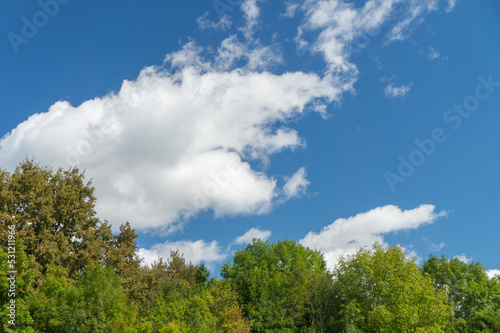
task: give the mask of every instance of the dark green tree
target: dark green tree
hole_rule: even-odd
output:
[[[205,284],[209,281],[210,273],[204,264],[203,263],[199,266],[198,267],[195,276],[196,283]]]
[[[456,258],[448,259],[444,256],[439,259],[431,254],[429,259],[424,262],[422,271],[432,277],[435,281],[435,287],[446,292],[450,300],[454,302],[455,308],[455,314],[458,324],[458,330],[461,332],[500,332],[500,284],[498,279],[489,279],[483,266],[480,262],[464,263]]]

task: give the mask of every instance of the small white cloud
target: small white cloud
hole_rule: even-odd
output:
[[[304,167],[302,167],[291,177],[287,179],[287,181],[283,188],[284,193],[287,200],[291,198],[298,197],[305,193],[307,188],[310,183],[306,178],[307,175]]]
[[[490,279],[494,278],[496,276],[500,276],[500,270],[498,269],[492,269],[490,270],[486,270],[486,273]]]
[[[210,12],[206,12],[203,16],[198,17],[197,21],[199,29],[202,30],[210,29],[226,31],[231,25],[231,21],[227,15],[223,15],[223,17],[217,22],[211,21],[208,17]]]
[[[448,0],[448,5],[446,9],[446,12],[451,12],[454,8],[456,6],[457,0]]]
[[[411,260],[414,262],[416,263],[414,264],[420,265],[423,261],[422,257],[418,255],[418,254],[415,250],[407,249],[404,247],[402,247],[402,250],[405,252],[406,256],[405,254],[406,259]]]
[[[382,76],[380,79],[380,81],[384,83],[393,81],[397,78],[396,77],[393,73],[390,77]]]
[[[159,258],[168,259],[170,256],[170,250],[174,251],[178,250],[185,258],[186,262],[191,262],[194,266],[204,262],[208,267],[214,262],[219,262],[228,257],[228,253],[224,252],[222,248],[216,240],[208,243],[202,240],[192,241],[183,241],[159,243],[154,245],[149,249],[140,248],[137,252],[140,257],[144,259],[145,264],[150,265]]]
[[[385,88],[384,92],[386,97],[393,98],[402,97],[406,95],[410,92],[412,84],[406,85],[397,86],[392,83]]]
[[[404,230],[415,229],[423,225],[433,223],[438,217],[445,216],[445,212],[436,213],[434,205],[423,205],[411,210],[402,210],[397,207],[392,205],[388,205],[371,210],[346,219],[340,218],[324,228],[318,233],[311,231],[299,242],[303,245],[323,252],[329,268],[333,269],[337,263],[340,256],[350,255],[355,253],[360,247],[369,246],[377,242],[384,244],[384,234]]]
[[[462,262],[466,264],[470,263],[472,260],[472,258],[467,258],[465,254],[459,254],[461,255],[457,255],[453,258],[457,259]]]
[[[430,60],[434,60],[440,58],[440,53],[435,49],[431,46],[429,48],[428,57]]]
[[[249,230],[246,233],[241,236],[237,237],[233,242],[233,244],[246,244],[250,243],[255,239],[259,239],[263,241],[266,241],[271,235],[271,231],[267,230],[261,230],[257,228],[253,228]]]
[[[299,4],[288,1],[286,1],[285,4],[286,4],[286,8],[285,13],[282,14],[282,16],[290,18],[292,18],[294,17],[296,12],[299,7]]]
[[[441,251],[446,245],[446,244],[442,242],[443,243],[437,244],[439,245],[434,244],[434,243],[430,245],[430,251],[437,252]]]

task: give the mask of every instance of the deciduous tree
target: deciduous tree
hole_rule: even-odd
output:
[[[372,250],[361,249],[354,255],[341,259],[334,273],[334,285],[335,303],[331,304],[337,309],[338,313],[336,322],[338,331],[387,332],[442,332],[446,329],[450,322],[453,309],[444,291],[434,289],[432,278],[424,276],[414,262],[406,257],[400,247],[394,246],[386,248],[376,244]]]
[[[237,291],[246,316],[252,323],[252,331],[257,332],[288,331],[298,331],[311,325],[314,313],[312,292],[314,283],[319,277],[328,275],[325,262],[322,255],[318,252],[305,247],[291,240],[279,241],[274,244],[255,239],[244,250],[234,252],[233,263],[226,263],[221,270],[222,277],[230,282],[233,289]]]
[[[464,263],[456,258],[448,259],[444,256],[439,259],[432,255],[423,263],[423,272],[431,276],[435,281],[435,287],[446,292],[455,306],[455,315],[458,321],[458,330],[462,332],[500,332],[500,284],[498,279],[489,279],[483,266],[480,262]]]

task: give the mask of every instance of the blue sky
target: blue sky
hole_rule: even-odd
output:
[[[11,171],[27,155],[53,167],[80,166],[96,187],[98,215],[116,228],[127,220],[138,230],[139,252],[148,262],[178,247],[190,261],[207,263],[214,272],[253,237],[276,241],[287,237],[324,252],[330,268],[338,258],[375,241],[403,245],[408,252],[424,261],[431,253],[481,262],[489,269],[499,269],[498,246],[499,223],[500,115],[500,2],[492,0],[476,2],[462,0],[294,1],[95,1],[46,0],[26,2],[4,0],[0,2],[0,115],[0,167]]]

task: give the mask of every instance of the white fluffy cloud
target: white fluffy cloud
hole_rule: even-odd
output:
[[[266,213],[278,202],[303,191],[308,183],[300,173],[291,177],[285,189],[279,189],[273,176],[251,167],[252,160],[268,161],[274,153],[304,145],[303,138],[286,124],[308,109],[324,113],[326,104],[339,100],[344,92],[352,89],[357,76],[357,68],[349,59],[349,46],[357,36],[380,27],[400,0],[370,0],[361,9],[338,0],[306,1],[295,9],[305,12],[305,19],[298,31],[319,33],[312,40],[313,50],[322,53],[327,65],[324,75],[297,71],[275,74],[267,71],[282,60],[276,45],[263,45],[255,36],[260,18],[259,0],[244,0],[241,6],[245,21],[241,30],[243,41],[234,34],[224,39],[209,60],[202,55],[210,54],[191,41],[179,51],[168,55],[162,68],[148,67],[134,81],[125,81],[118,92],[89,100],[76,107],[65,101],[56,102],[47,111],[41,110],[19,125],[0,140],[0,165],[12,171],[24,157],[34,155],[39,162],[56,166],[80,166],[93,181],[98,199],[97,212],[101,218],[109,220],[115,228],[128,219],[135,228],[144,230],[161,228],[165,232],[180,228],[183,221],[202,211],[212,210],[216,216]],[[230,23],[224,18],[212,28],[226,28]],[[200,27],[210,27],[211,23],[202,17],[199,21]],[[308,43],[300,32],[298,38]]]
[[[149,67],[143,70],[135,81],[125,81],[118,92],[87,101],[76,107],[65,101],[56,102],[47,112],[36,113],[0,140],[0,164],[11,171],[26,156],[36,156],[37,161],[57,167],[77,166],[84,169],[96,188],[97,203],[96,210],[101,218],[109,220],[115,228],[128,219],[136,229],[161,231],[167,233],[182,227],[182,222],[202,211],[212,210],[216,216],[243,214],[262,214],[270,211],[274,204],[284,202],[294,190],[298,194],[305,186],[305,179],[291,178],[303,183],[288,184],[286,190],[277,188],[276,181],[273,177],[251,167],[249,161],[259,160],[265,163],[277,152],[305,145],[298,133],[285,125],[308,109],[324,113],[323,105],[339,100],[344,89],[342,84],[313,73],[293,72],[276,75],[264,70],[281,61],[277,47],[263,45],[252,37],[261,13],[256,0],[245,0],[242,5],[245,21],[242,41],[235,34],[222,41],[215,55],[204,56],[211,53],[191,41],[179,51],[166,55],[164,67]],[[201,17],[200,24],[208,23]],[[242,66],[235,68],[236,62]]]
[[[397,86],[391,83],[385,88],[384,92],[386,97],[393,98],[402,97],[406,95],[410,92],[412,84],[406,85]]]
[[[305,193],[307,188],[310,183],[306,178],[307,175],[304,167],[298,170],[292,177],[288,178],[286,183],[283,188],[286,200],[291,198],[300,196]]]
[[[496,276],[500,276],[500,270],[496,269],[490,269],[492,270],[487,270],[486,273],[490,279],[494,278]]]
[[[193,265],[197,265],[203,262],[212,270],[214,262],[219,262],[227,258],[229,255],[228,249],[224,250],[216,240],[208,243],[203,240],[192,241],[184,240],[183,241],[158,243],[154,245],[149,249],[142,248],[138,249],[137,254],[144,259],[144,263],[149,265],[160,258],[167,259],[170,257],[170,250],[174,251],[179,250],[184,256],[187,262],[191,262]],[[262,230],[258,228],[252,228],[244,234],[236,238],[231,244],[246,244],[251,243],[254,238],[266,241],[271,235],[271,230]]]
[[[56,166],[76,165],[85,169],[97,190],[99,216],[110,221],[116,226],[128,220],[137,229],[160,228],[172,230],[176,223],[192,216],[200,211],[213,210],[217,216],[240,214],[258,214],[268,212],[282,190],[278,189],[274,178],[252,168],[248,162],[255,159],[266,160],[274,153],[305,144],[296,131],[287,127],[286,122],[300,115],[309,106],[339,98],[340,90],[315,74],[296,72],[278,75],[241,68],[229,70],[219,68],[216,63],[205,61],[201,54],[202,50],[192,42],[179,51],[166,57],[173,69],[169,71],[151,67],[144,69],[135,81],[124,81],[119,92],[90,100],[76,107],[65,101],[56,102],[47,112],[36,114],[20,124],[0,141],[0,164],[11,170],[26,156],[36,156],[38,161]]]
[[[266,241],[271,235],[271,231],[267,230],[261,230],[257,228],[253,228],[249,230],[246,233],[241,236],[237,237],[233,242],[235,244],[246,244],[251,243],[253,239],[259,239],[263,241]]]
[[[461,255],[457,255],[453,258],[457,259],[462,262],[466,264],[470,263],[472,260],[472,258],[468,258],[465,254],[459,254]]]
[[[336,264],[340,256],[350,255],[355,253],[360,247],[369,246],[376,242],[383,243],[385,234],[402,230],[415,229],[422,225],[434,222],[435,219],[446,214],[445,212],[436,213],[434,205],[423,205],[411,210],[404,210],[392,205],[388,205],[371,210],[346,219],[342,218],[338,219],[331,224],[323,228],[319,233],[314,232],[310,232],[299,242],[303,245],[323,252],[329,268],[332,269]]]
[[[140,248],[137,253],[140,257],[144,258],[144,263],[149,265],[161,258],[170,258],[170,251],[174,251],[178,250],[185,258],[186,262],[190,262],[194,265],[198,265],[203,262],[209,266],[214,262],[219,262],[225,259],[229,255],[224,252],[217,241],[213,241],[208,243],[202,240],[197,241],[188,241],[168,242],[156,244],[149,249]]]

